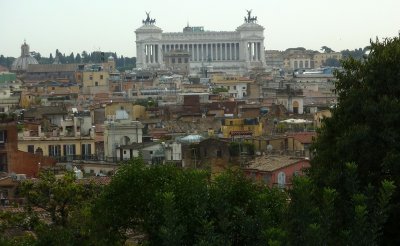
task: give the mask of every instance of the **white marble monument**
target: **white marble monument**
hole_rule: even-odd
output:
[[[163,61],[163,53],[175,50],[187,51],[190,55],[189,60],[191,73],[198,72],[203,67],[212,66],[215,71],[224,71],[230,73],[244,73],[255,67],[265,67],[264,38],[264,27],[257,23],[257,17],[251,15],[251,10],[248,11],[243,24],[237,27],[235,31],[204,31],[204,27],[185,27],[182,32],[163,33],[162,29],[155,25],[155,19],[150,19],[150,13],[146,13],[148,18],[142,21],[143,25],[135,31],[136,35],[137,67],[144,69],[162,69],[166,67]]]

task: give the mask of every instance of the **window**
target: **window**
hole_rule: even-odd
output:
[[[7,154],[1,154],[0,157],[0,171],[5,172],[7,172]]]
[[[67,144],[63,146],[64,156],[68,156],[75,155],[75,144]]]
[[[285,187],[286,182],[285,178],[286,180],[285,173],[283,172],[279,172],[278,175],[278,187],[283,188]]]
[[[6,131],[0,131],[0,143],[5,143],[6,141]]]
[[[236,90],[236,86],[233,86],[234,90]]]
[[[178,58],[178,63],[182,63],[182,59],[180,58]]]
[[[96,86],[98,86],[98,82],[96,80],[95,85]]]
[[[175,63],[175,58],[171,58],[171,62],[174,63]]]
[[[103,79],[103,75],[100,75],[100,79],[102,80]]]
[[[3,112],[1,113],[5,112],[5,108],[4,107],[0,107],[0,112]]]
[[[243,90],[246,90],[246,87],[242,87]]]
[[[81,147],[81,155],[84,156],[90,156],[91,154],[91,144],[82,144]]]
[[[55,87],[52,87],[52,90],[55,90]]]
[[[219,157],[222,157],[222,150],[220,149],[218,149],[216,154],[218,158]]]
[[[263,177],[263,179],[264,183],[268,184],[270,181],[270,176],[267,174],[266,173]]]
[[[188,58],[185,58],[185,63],[188,63]]]
[[[48,146],[49,156],[61,156],[61,145],[50,145]]]
[[[27,151],[30,153],[34,153],[34,145],[28,145],[27,147]]]
[[[91,74],[89,77],[90,80],[93,80],[93,76]]]

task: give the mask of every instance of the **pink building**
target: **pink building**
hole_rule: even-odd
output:
[[[257,157],[253,160],[244,168],[242,168],[246,176],[250,177],[258,182],[264,183],[270,187],[277,186],[283,188],[290,187],[292,184],[292,180],[293,176],[302,175],[305,168],[310,167],[310,163],[308,159],[304,158],[300,158],[287,156],[277,156],[266,155]]]

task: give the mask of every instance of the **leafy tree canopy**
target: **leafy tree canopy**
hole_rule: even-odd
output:
[[[349,212],[345,205],[354,198],[345,182],[345,175],[346,163],[354,163],[360,186],[366,188],[371,186],[370,191],[376,193],[385,180],[394,180],[394,185],[398,187],[400,183],[400,144],[400,129],[397,124],[400,120],[400,79],[399,75],[400,67],[400,41],[397,37],[381,41],[371,42],[370,53],[367,59],[359,60],[351,57],[342,63],[343,71],[336,71],[337,80],[336,85],[336,92],[338,96],[338,104],[336,108],[332,109],[333,117],[326,119],[315,144],[315,155],[310,172],[311,177],[318,187],[329,187],[335,189],[341,196],[336,205],[338,226],[344,226],[348,221]],[[400,195],[398,189],[393,198],[391,214],[385,228],[385,233],[383,237],[393,242],[400,243],[400,237],[397,232],[397,227],[394,223],[400,219],[399,209]],[[380,199],[377,194],[375,199]]]
[[[262,245],[275,237],[273,233],[265,233],[270,229],[277,232],[281,232],[282,213],[286,206],[286,195],[278,190],[271,190],[253,183],[238,172],[229,172],[218,177],[211,182],[207,173],[203,171],[179,169],[173,166],[166,165],[146,167],[141,159],[135,159],[121,168],[96,204],[94,215],[96,222],[96,237],[101,239],[104,243],[121,242],[125,240],[125,232],[129,231],[145,235],[149,245]]]

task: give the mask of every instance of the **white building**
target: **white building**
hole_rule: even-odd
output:
[[[249,88],[250,84],[254,83],[254,81],[250,79],[238,76],[222,76],[216,75],[211,78],[211,82],[215,87],[216,88],[222,88],[227,90],[227,92],[231,98],[240,99],[246,98],[248,95]]]
[[[116,159],[117,155],[116,151],[119,146],[124,145],[128,145],[134,143],[142,143],[142,133],[143,125],[138,121],[132,121],[128,119],[118,119],[114,120],[105,122],[104,141],[104,154],[107,159]]]
[[[150,18],[148,13],[146,20],[143,20],[143,25],[135,31],[136,35],[137,67],[145,69],[151,68],[152,69],[165,68],[163,54],[175,50],[185,51],[189,53],[189,62],[191,71],[200,71],[201,67],[212,66],[214,70],[236,73],[244,73],[255,67],[265,67],[264,38],[264,27],[256,23],[258,18],[251,15],[251,10],[248,14],[245,18],[245,22],[233,31],[204,31],[204,27],[192,27],[188,26],[183,29],[183,32],[163,33],[162,29],[154,25],[155,20]],[[186,61],[175,60],[170,62],[182,63]]]

